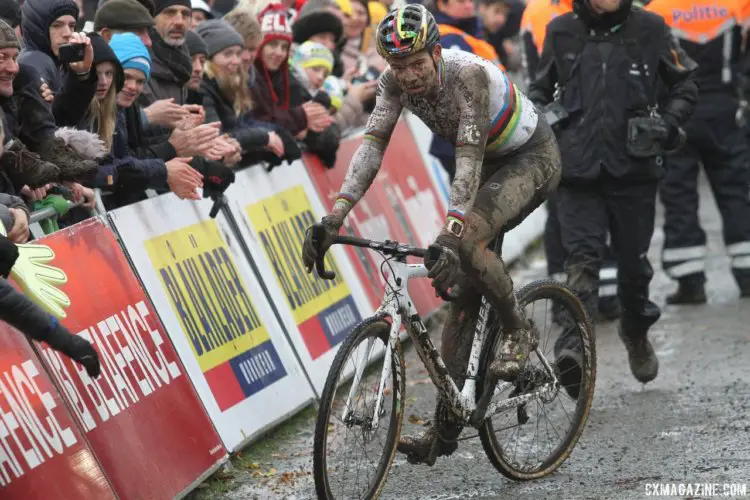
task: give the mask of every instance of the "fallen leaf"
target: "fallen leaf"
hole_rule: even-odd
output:
[[[254,462],[250,462],[247,467],[252,470],[256,470],[260,468],[259,464]]]
[[[384,387],[383,394],[386,396],[390,396],[392,393],[393,392],[391,388],[387,387],[385,389]]]
[[[294,475],[292,473],[288,472],[284,472],[281,476],[279,480],[282,482],[287,483],[292,483],[294,479]]]
[[[411,424],[420,425],[424,425],[424,420],[420,419],[417,415],[411,414],[408,418],[408,422]]]

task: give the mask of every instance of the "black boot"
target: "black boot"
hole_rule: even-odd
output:
[[[13,139],[5,148],[4,154],[0,158],[0,168],[7,173],[13,183],[20,186],[27,185],[33,189],[40,188],[47,184],[60,181],[60,170],[57,165],[42,160],[38,154],[30,152],[22,142],[18,139]]]
[[[632,321],[628,321],[623,317],[618,328],[618,333],[627,350],[630,368],[633,375],[640,382],[645,384],[655,379],[658,374],[659,362],[652,345],[647,337],[648,327],[643,327]]]
[[[583,376],[583,370],[582,349],[580,338],[575,333],[575,326],[569,326],[560,336],[555,343],[554,350],[557,373],[558,380],[568,394],[573,400],[577,400],[579,395]]]
[[[704,283],[684,281],[679,281],[678,290],[667,297],[667,304],[671,305],[692,304],[703,304],[707,302]]]

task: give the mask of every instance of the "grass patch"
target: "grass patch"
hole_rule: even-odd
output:
[[[291,444],[299,435],[301,429],[312,429],[317,413],[315,406],[309,406],[282,424],[266,433],[243,449],[229,457],[231,466],[222,467],[195,490],[186,496],[186,500],[212,500],[237,488],[243,484],[255,480],[266,479],[268,475],[274,473],[273,463],[280,460],[275,457],[287,444]],[[311,455],[313,450],[308,450]]]

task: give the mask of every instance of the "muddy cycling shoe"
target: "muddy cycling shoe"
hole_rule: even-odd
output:
[[[21,186],[28,185],[32,188],[38,188],[50,183],[58,182],[60,179],[60,170],[58,166],[43,160],[39,155],[28,150],[26,146],[18,139],[14,139],[8,144],[6,144],[4,153],[0,159],[0,167],[11,179],[13,183]]]
[[[489,366],[490,375],[504,381],[511,382],[515,381],[524,368],[532,350],[536,349],[539,340],[537,330],[532,324],[527,328],[519,328],[503,331],[503,338],[498,355]]]
[[[555,362],[558,380],[572,400],[577,400],[580,393],[580,388],[583,378],[583,357],[581,351],[580,340],[577,336],[562,334],[555,345]]]
[[[433,426],[425,431],[415,436],[405,436],[399,439],[397,446],[397,450],[401,453],[406,455],[408,462],[412,464],[423,464],[432,467],[439,456],[449,456],[456,451],[458,445],[456,441],[446,441],[441,438],[437,430]]]
[[[646,335],[635,337],[626,336],[623,332],[622,324],[618,328],[618,333],[627,350],[631,372],[638,381],[645,384],[655,379],[658,373],[659,362],[652,345]]]
[[[704,283],[697,283],[679,282],[678,289],[675,293],[668,296],[666,300],[667,304],[671,305],[694,304],[703,304],[707,302]]]

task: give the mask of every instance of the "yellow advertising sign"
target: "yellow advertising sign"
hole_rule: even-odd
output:
[[[208,220],[146,241],[145,246],[152,263],[157,270],[170,302],[188,338],[199,365],[204,373],[269,340],[269,336],[256,311],[246,287],[222,239],[216,221]]]
[[[302,262],[301,251],[306,229],[317,221],[303,187],[298,185],[246,207],[246,212],[253,226],[258,233],[266,256],[270,262],[280,287],[292,311],[296,324],[299,325],[350,295],[350,291],[341,277],[330,251],[326,258],[326,268],[335,272],[337,276],[334,280],[325,280],[318,278],[316,274],[308,274]]]

